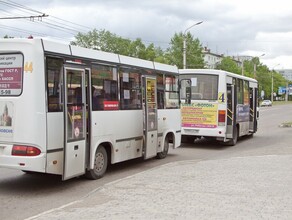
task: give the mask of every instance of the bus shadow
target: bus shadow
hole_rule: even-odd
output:
[[[26,194],[30,194],[31,192],[35,193],[46,194],[52,191],[55,189],[59,190],[63,190],[67,188],[70,188],[72,185],[77,183],[76,178],[66,181],[62,181],[62,177],[59,175],[48,174],[38,173],[19,173],[21,174],[15,176],[6,178],[1,180],[0,183],[1,194],[5,194],[6,193],[11,195],[11,193],[19,195],[20,194],[24,195]]]
[[[233,146],[229,146],[221,142],[212,139],[208,139],[202,138],[200,139],[196,139],[194,142],[190,143],[182,143],[180,147],[187,148],[196,148],[201,149],[218,150],[223,150],[231,147]]]
[[[134,169],[140,172],[146,170],[144,169],[156,167],[159,162],[160,164],[160,161],[164,161],[164,159],[161,160],[154,157],[155,158],[151,158],[144,160],[143,158],[139,158],[133,159],[126,161],[114,164],[110,164],[108,168],[107,173],[112,174],[124,171],[134,170]],[[177,156],[175,153],[176,152],[171,151],[173,152],[167,154],[167,158],[171,158]],[[167,163],[167,160],[165,160],[165,163]]]
[[[24,195],[33,193],[37,193],[41,195],[47,194],[51,192],[62,191],[69,191],[73,189],[82,183],[89,184],[93,181],[97,181],[97,185],[101,186],[105,184],[110,179],[117,179],[126,175],[129,171],[132,175],[148,169],[155,167],[161,160],[154,158],[150,158],[146,160],[142,158],[138,158],[114,164],[109,164],[105,175],[103,178],[95,180],[90,180],[83,176],[76,177],[65,181],[63,181],[61,175],[46,174],[42,173],[30,172],[26,173],[21,171],[17,172],[15,176],[11,176],[6,178],[0,178],[0,193],[4,195],[4,194],[15,195]],[[175,157],[175,154],[168,154],[167,157]]]
[[[237,144],[234,146],[227,145],[227,144],[222,142],[211,139],[207,139],[203,138],[195,140],[193,143],[183,143],[182,142],[181,147],[188,148],[197,148],[202,149],[219,150],[223,150],[228,149],[233,147],[237,147],[235,146],[238,145],[242,142],[245,142],[253,138],[253,135],[248,135],[240,137],[239,136]]]

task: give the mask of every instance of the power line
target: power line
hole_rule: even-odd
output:
[[[38,13],[40,14],[44,14],[41,12],[28,7],[12,1],[8,0],[6,1],[0,1],[3,4],[7,5],[13,8],[20,9],[18,8],[22,9],[32,12]]]
[[[24,30],[24,29],[17,28],[4,25],[1,25],[0,23],[0,27],[4,29],[10,30],[22,33],[31,34],[35,34],[41,36],[45,36],[44,34],[37,32]]]
[[[60,20],[65,22],[70,23],[74,25],[79,26],[85,28],[89,30],[93,29],[87,26],[82,25],[69,21],[59,18],[58,18],[54,16],[49,16],[52,18],[56,18],[54,19]]]
[[[90,30],[90,28],[82,25],[59,18],[54,16],[49,16],[53,19],[48,18],[46,23],[45,21],[41,19],[37,20],[37,23],[36,24],[45,26],[59,31],[71,34],[75,34],[81,32],[85,32],[89,30]],[[22,19],[20,18],[28,19],[33,22],[36,21],[34,18],[37,18],[48,17],[48,15],[45,15],[45,13],[39,11],[28,7],[18,3],[9,0],[5,1],[0,1],[0,4],[3,4],[8,7],[16,9],[27,14],[28,13],[37,13],[42,15],[31,15],[29,16],[23,15],[11,17],[0,18],[0,19],[4,20],[4,19],[8,20],[17,19]],[[86,28],[87,30],[83,29]]]
[[[73,29],[67,28],[66,27],[54,24],[50,24],[52,23],[42,21],[41,24],[43,24],[43,25],[54,29],[57,30],[71,34],[73,34],[73,35],[77,33],[78,33],[78,31]]]
[[[28,18],[32,21],[34,21],[35,18],[38,18],[40,20],[44,17],[48,17],[48,15],[42,14],[44,15],[34,16],[26,16],[12,17],[2,17],[2,18],[0,17],[1,20],[10,19],[26,19]]]
[[[2,20],[6,19],[7,20],[20,19],[24,19],[24,21],[29,22],[39,26],[42,26],[72,35],[76,35],[78,33],[84,33],[89,31],[93,29],[90,27],[72,22],[67,20],[50,15],[46,15],[45,13],[15,2],[10,0],[5,0],[7,1],[0,0],[0,4],[4,5],[7,7],[15,9],[19,12],[22,12],[20,13],[13,13],[6,11],[8,10],[0,9],[0,10],[4,11],[12,15],[12,17],[0,18]],[[162,46],[160,47],[164,47],[170,44],[167,42],[160,42],[156,41],[144,40],[140,39],[145,43],[148,44],[153,43],[157,43]],[[28,33],[27,29],[18,29],[20,30],[24,30],[21,32]],[[39,20],[35,20],[35,18],[44,18],[44,14],[46,18]],[[130,39],[132,39],[127,37],[122,37],[124,38]],[[32,13],[35,15],[27,15],[30,14]],[[163,46],[161,44],[165,44],[165,46]],[[41,36],[40,32],[38,35]],[[17,15],[18,16],[13,16],[13,15]],[[133,41],[135,39],[133,38],[132,38]]]
[[[52,18],[56,20],[48,19],[52,22],[54,22],[64,26],[68,28],[68,26],[71,28],[69,29],[76,29],[73,31],[78,32],[82,32],[90,30],[92,28],[82,25],[63,19],[53,16],[50,15],[51,19]],[[18,3],[16,3],[12,1],[8,0],[11,3],[0,1],[1,4],[1,2],[11,7],[15,8],[21,11],[23,11],[23,9],[31,12],[38,13],[43,15],[44,13],[34,9],[28,7]],[[77,27],[80,27],[78,28],[82,27],[83,30],[77,30]],[[69,24],[67,23],[71,24],[72,25],[67,25]],[[86,29],[88,30],[84,30],[84,28]],[[54,21],[57,20],[59,21]],[[73,24],[74,26],[72,26]],[[76,27],[74,27],[75,25]]]

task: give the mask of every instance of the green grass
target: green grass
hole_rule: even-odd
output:
[[[286,101],[288,102],[284,101],[273,101],[273,105],[281,105],[288,104],[292,104],[292,101]]]
[[[281,127],[292,127],[292,122],[285,122],[281,124]]]

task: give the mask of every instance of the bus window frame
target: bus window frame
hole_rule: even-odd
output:
[[[112,101],[118,103],[118,104],[117,108],[112,108],[109,110],[119,110],[120,108],[119,89],[119,69],[117,65],[113,65],[102,63],[91,63],[90,70],[91,68],[91,78],[90,83],[92,96],[91,98],[92,104],[92,108],[91,106],[92,111],[107,111],[107,108],[106,110],[103,102],[106,101]],[[97,85],[93,84],[93,76],[95,75],[93,70],[95,66],[106,67],[111,68],[111,73],[113,78],[115,75],[115,79],[111,79],[104,77],[98,78],[96,79],[102,80],[102,90],[101,88],[99,92],[98,90],[99,89],[94,87],[99,85]],[[105,94],[101,94],[102,91],[105,91],[105,87],[106,82],[111,82],[109,83],[115,82],[116,86],[115,87],[116,92],[116,96],[114,100],[113,101],[110,97],[110,100],[106,100]],[[92,89],[93,87],[95,91],[98,91],[98,95],[94,94],[94,90],[93,92]],[[97,107],[93,106],[96,101]],[[103,106],[98,106],[101,105],[101,102]],[[111,92],[110,95],[112,94]]]
[[[180,100],[179,75],[170,74],[166,72],[164,74],[164,79],[165,87],[164,85],[165,91],[164,89],[165,105],[164,103],[165,109],[179,109],[180,107]],[[175,101],[175,106],[169,106],[168,103],[170,99],[173,99],[177,101],[176,103]],[[172,83],[169,83],[169,88],[167,88],[167,78],[171,78]],[[172,98],[172,95],[175,94],[176,98]],[[174,87],[176,84],[176,88]]]
[[[51,113],[54,112],[63,112],[64,108],[63,103],[63,96],[62,92],[63,82],[63,75],[65,60],[63,57],[60,57],[47,55],[46,57],[45,55],[45,80],[46,86],[47,112]],[[58,103],[50,103],[50,97],[49,84],[49,75],[48,70],[49,72],[48,65],[48,59],[51,59],[58,60],[62,61],[62,65],[60,66],[60,70],[58,74],[59,81],[57,81],[59,86]],[[50,104],[58,105],[57,109],[56,110],[52,110],[50,107]]]
[[[121,66],[118,68],[118,72],[119,92],[120,110],[141,110],[143,106],[142,104],[143,102],[143,96],[142,91],[143,87],[142,82],[142,76],[145,75],[144,70],[146,70],[142,68],[138,68],[130,66]],[[138,87],[133,87],[132,85],[131,87],[132,83],[130,80],[130,74],[136,74],[138,75],[136,79],[139,79]],[[130,100],[131,103],[135,100],[139,100],[140,102],[141,103],[127,104],[129,105],[124,104],[124,100]],[[134,91],[138,96],[138,98],[140,94],[140,99],[131,99],[131,92]],[[135,106],[136,104],[136,108],[124,108],[127,106],[131,106],[131,105]],[[124,98],[125,95],[129,95],[129,99]],[[128,83],[128,86],[124,86],[123,83]],[[129,80],[127,82],[123,81],[125,80]],[[127,69],[127,72],[123,71]],[[129,91],[126,94],[125,91]],[[127,75],[123,74],[128,74],[128,77]]]

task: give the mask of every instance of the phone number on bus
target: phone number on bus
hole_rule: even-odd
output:
[[[0,95],[11,95],[11,90],[0,90]]]

